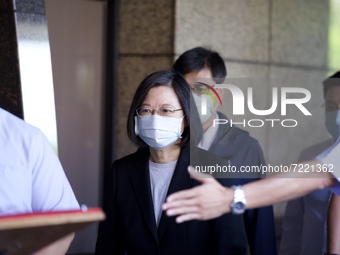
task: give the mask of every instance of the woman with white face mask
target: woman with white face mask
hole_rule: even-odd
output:
[[[179,224],[174,219],[163,214],[161,207],[167,195],[171,193],[198,185],[199,183],[190,178],[186,168],[192,163],[190,156],[195,155],[196,159],[214,157],[207,152],[195,147],[201,139],[202,127],[196,107],[189,108],[192,101],[189,86],[181,75],[167,71],[160,71],[150,75],[144,79],[137,89],[132,102],[128,117],[127,130],[130,140],[139,147],[138,151],[114,162],[111,169],[108,192],[105,211],[108,219],[100,224],[96,248],[96,254],[148,254],[175,255],[188,254],[247,254],[247,243],[242,216],[229,214],[211,221],[196,221]]]

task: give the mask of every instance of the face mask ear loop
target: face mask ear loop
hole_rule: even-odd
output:
[[[135,133],[137,137],[139,135],[138,122],[138,117],[140,116],[136,116],[134,117],[135,125]]]
[[[184,120],[185,114],[181,119],[179,126],[179,131],[181,129],[183,118]],[[182,134],[183,134],[185,127],[181,133],[180,134],[180,138],[179,136],[180,140],[182,138]]]

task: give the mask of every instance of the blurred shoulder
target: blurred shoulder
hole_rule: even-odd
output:
[[[3,136],[4,140],[15,142],[34,143],[38,142],[41,139],[36,138],[46,138],[42,132],[39,128],[35,127],[14,115],[5,110],[0,107],[0,136]]]

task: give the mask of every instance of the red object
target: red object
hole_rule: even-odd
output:
[[[82,210],[56,211],[48,212],[29,213],[12,215],[0,216],[0,255],[26,255],[38,250],[59,239],[88,225],[105,219],[105,215],[101,208],[89,208]]]

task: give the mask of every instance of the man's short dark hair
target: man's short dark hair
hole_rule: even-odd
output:
[[[180,55],[178,59],[174,62],[173,68],[175,71],[180,73],[184,76],[189,73],[196,72],[200,71],[205,68],[209,68],[212,74],[212,77],[216,83],[222,83],[227,75],[227,70],[224,61],[220,55],[216,52],[206,48],[201,47],[197,47],[187,51]]]
[[[135,123],[136,109],[139,108],[145,99],[150,89],[160,86],[167,86],[173,88],[173,89],[179,100],[182,109],[188,124],[185,128],[182,134],[182,139],[179,146],[183,148],[189,145],[197,145],[202,137],[203,131],[198,112],[196,108],[193,104],[194,100],[190,91],[190,88],[183,76],[179,73],[167,71],[159,71],[149,75],[141,82],[136,91],[131,104],[128,116],[127,125],[127,131],[129,139],[135,144],[140,147],[146,146],[146,143],[135,134]]]
[[[325,97],[327,92],[331,87],[340,86],[340,71],[338,71],[331,76],[327,78],[327,79],[323,81],[323,87],[324,97]]]

